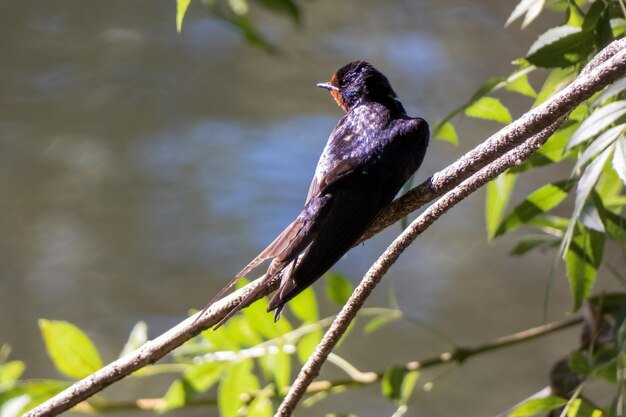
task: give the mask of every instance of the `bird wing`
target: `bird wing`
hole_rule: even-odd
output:
[[[385,143],[385,149],[380,153],[375,149],[370,149],[362,159],[347,158],[334,165],[320,181],[320,193],[329,193],[333,195],[333,200],[320,231],[287,277],[283,277],[280,288],[270,301],[268,309],[279,311],[283,305],[309,286],[330,268],[354,245],[375,219],[378,214],[389,204],[406,181],[421,165],[429,140],[428,125],[421,119],[411,119],[398,124],[396,129],[392,129],[389,137],[394,139]]]

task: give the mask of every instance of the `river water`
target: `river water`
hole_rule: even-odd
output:
[[[175,4],[170,1],[134,1],[28,0],[0,3],[0,263],[0,342],[13,346],[13,358],[27,361],[26,377],[59,377],[47,358],[37,327],[37,318],[70,320],[93,337],[106,361],[113,360],[135,322],[146,320],[152,338],[184,318],[189,308],[201,308],[224,283],[262,249],[300,210],[320,151],[341,112],[325,91],[314,88],[343,64],[354,59],[368,59],[388,76],[410,114],[422,116],[433,123],[467,99],[478,85],[489,77],[511,73],[510,60],[524,54],[533,39],[555,19],[554,15],[525,31],[502,27],[515,2],[454,0],[332,2],[327,0],[304,3],[302,26],[261,12],[257,18],[268,38],[280,47],[273,55],[248,47],[238,33],[193,3],[180,35],[175,32]],[[484,233],[483,193],[476,193],[436,223],[403,255],[367,305],[385,307],[392,280],[401,309],[469,346],[542,323],[544,293],[553,253],[535,254],[520,259],[506,256],[516,240],[507,238],[489,246]],[[433,390],[419,395],[408,415],[492,416],[546,385],[549,366],[576,346],[576,330],[473,359],[463,366],[425,373],[421,384],[436,376]],[[380,370],[390,365],[431,356],[449,348],[440,338],[410,324],[396,323],[368,337],[356,332],[337,352],[362,370]],[[463,119],[457,123],[461,146],[433,141],[417,180],[425,179],[500,128],[494,123]],[[353,412],[362,417],[391,415],[394,407],[373,387],[333,396],[298,415],[313,416],[331,412]],[[352,251],[334,267],[355,283],[399,231],[398,225]],[[552,320],[566,317],[571,305],[562,271],[558,271],[547,317]],[[509,94],[504,96],[516,116],[531,102]],[[343,377],[333,365],[326,365],[324,377]],[[323,303],[323,316],[335,313],[337,307]],[[155,386],[145,395],[162,395],[164,386]],[[532,191],[532,183],[521,183],[521,191]]]

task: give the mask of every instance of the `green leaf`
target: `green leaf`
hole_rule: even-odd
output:
[[[572,240],[565,258],[566,270],[574,303],[573,310],[576,311],[580,308],[584,300],[590,295],[597,276],[597,270],[600,266],[604,247],[605,235],[594,230],[590,230],[579,226],[578,231]]]
[[[402,383],[401,391],[400,404],[408,404],[411,394],[412,394],[416,384],[419,379],[420,374],[419,371],[411,371],[407,372]]]
[[[482,97],[469,106],[465,110],[465,114],[470,117],[496,121],[502,123],[511,123],[512,119],[511,115],[507,108],[497,99],[492,97]]]
[[[585,16],[583,24],[582,29],[586,31],[593,31],[598,25],[598,23],[603,14],[606,7],[605,3],[602,1],[597,1],[592,3],[590,7]]]
[[[23,361],[15,360],[14,361],[10,361],[0,365],[0,384],[7,383],[15,381],[20,378],[25,369],[25,365]]]
[[[166,412],[175,409],[184,407],[186,403],[186,394],[184,385],[182,380],[176,379],[170,386],[168,390],[163,397],[163,402],[157,405],[156,410],[160,413]]]
[[[72,324],[65,321],[56,321],[40,319],[39,325],[46,347],[49,356],[58,370],[62,373],[72,378],[79,379],[84,378],[102,367],[102,362],[98,353],[95,347],[91,341],[79,328]]]
[[[612,165],[614,170],[618,175],[624,184],[626,184],[626,137],[622,134],[618,140],[616,146],[614,156],[612,161]]]
[[[575,27],[565,25],[550,29],[540,36],[531,47],[525,59],[532,64],[537,66],[546,68],[565,67],[576,64],[592,52],[594,43],[593,33],[587,32]]]
[[[385,325],[401,318],[401,314],[384,314],[373,317],[364,327],[364,334],[371,334]]]
[[[581,352],[580,350],[576,350],[569,355],[568,361],[568,365],[571,371],[575,372],[577,374],[585,376],[590,375],[593,369],[591,364],[585,353]]]
[[[21,411],[25,412],[40,404],[63,391],[71,385],[67,382],[55,380],[37,379],[39,380],[16,381],[18,390],[28,396],[30,400]]]
[[[507,20],[504,26],[507,26],[525,14],[525,18],[524,19],[521,27],[524,28],[537,18],[543,9],[545,4],[545,0],[521,0],[519,4],[515,7],[513,11]]]
[[[246,396],[250,393],[259,390],[259,383],[257,378],[253,373],[253,363],[252,359],[245,359],[237,363],[231,365],[224,375],[218,389],[218,406],[221,417],[237,417],[241,408],[246,404]]]
[[[576,173],[581,167],[606,148],[618,139],[618,138],[623,132],[626,127],[626,124],[621,124],[605,131],[594,140],[590,144],[580,156],[573,170]]]
[[[612,98],[618,94],[622,93],[626,88],[626,78],[623,78],[608,86],[593,102],[595,107],[602,104],[609,99]]]
[[[567,417],[602,417],[606,414],[602,410],[596,409],[591,405],[582,399],[578,398],[570,403],[567,413]]]
[[[300,14],[299,9],[297,5],[294,1],[290,0],[260,0],[260,4],[266,8],[272,11],[285,14],[289,16],[296,22],[300,22]]]
[[[278,346],[279,350],[276,354],[267,355],[265,358],[268,360],[269,368],[272,372],[272,378],[280,392],[290,384],[291,366],[291,358],[289,354],[285,353],[283,346]]]
[[[456,145],[458,145],[458,136],[452,123],[447,121],[437,126],[434,132],[433,137],[436,139],[447,141]]]
[[[325,275],[326,285],[326,292],[328,299],[329,299],[338,305],[343,306],[348,300],[352,293],[353,289],[352,284],[342,275],[335,273],[329,273]]]
[[[566,405],[568,400],[558,397],[550,396],[545,398],[533,399],[526,401],[509,412],[507,417],[525,417],[547,412]]]
[[[527,74],[523,73],[522,75],[514,75],[510,78],[505,87],[509,91],[516,92],[525,96],[535,98],[537,97],[537,93],[529,82]]]
[[[533,105],[535,107],[544,102],[549,97],[569,84],[576,76],[576,71],[574,67],[568,67],[564,68],[557,68],[551,71],[544,83]]]
[[[297,346],[297,356],[301,364],[305,364],[309,357],[313,352],[321,340],[323,335],[321,329],[318,325],[316,329],[306,334],[299,339]]]
[[[133,328],[125,345],[122,351],[119,356],[121,357],[129,353],[134,351],[140,347],[148,340],[147,331],[147,325],[144,321],[139,321]]]
[[[562,240],[559,250],[559,255],[562,256],[566,253],[572,239],[575,227],[581,212],[587,199],[601,174],[604,166],[613,149],[610,147],[604,151],[586,167],[578,183],[574,208],[567,228]]]
[[[593,199],[594,203],[606,232],[612,237],[626,244],[626,220],[625,218],[606,209],[598,193],[593,193]]]
[[[519,256],[523,255],[532,250],[544,244],[548,244],[552,243],[555,244],[559,243],[553,239],[552,240],[547,236],[540,237],[526,238],[519,241],[510,252],[510,255],[515,256]]]
[[[584,19],[584,15],[582,15],[578,7],[574,4],[570,4],[567,8],[568,17],[566,23],[568,26],[582,27]]]
[[[251,417],[273,417],[273,407],[271,397],[272,391],[265,389],[258,393],[250,403],[248,408],[247,415]]]
[[[609,126],[625,114],[626,114],[626,99],[608,104],[595,110],[587,119],[583,121],[578,129],[572,136],[566,148],[566,150],[578,145],[596,135]]]
[[[315,294],[312,287],[308,287],[291,301],[287,305],[293,314],[303,323],[311,323],[319,320],[317,303]]]
[[[402,396],[402,384],[405,376],[407,372],[403,366],[393,366],[388,368],[383,375],[381,382],[381,387],[383,395],[388,398],[395,401],[399,400]]]
[[[564,152],[564,148],[570,138],[572,133],[576,130],[579,124],[575,121],[571,120],[566,120],[557,131],[550,137],[546,143],[542,146],[525,162],[520,166],[512,168],[510,171],[514,173],[518,173],[526,171],[534,167],[539,167],[558,162],[568,157],[569,153]]]
[[[497,228],[493,237],[498,237],[519,227],[539,215],[547,212],[560,204],[567,196],[573,185],[573,181],[569,180],[565,180],[545,185],[534,191],[507,216]]]
[[[210,389],[219,379],[227,368],[227,364],[222,362],[208,362],[206,363],[201,363],[193,366],[184,372],[183,379],[188,386],[196,393],[204,392]]]
[[[274,322],[273,314],[267,313],[267,307],[268,303],[266,299],[262,298],[249,306],[243,310],[243,313],[247,322],[254,331],[262,334],[265,338],[270,339],[280,336],[292,330],[291,326],[285,317],[282,318],[276,322]]]
[[[486,224],[488,239],[494,238],[501,220],[509,201],[517,179],[517,175],[505,172],[494,180],[488,183],[486,194]]]
[[[177,0],[177,8],[176,23],[177,31],[180,33],[182,29],[182,23],[188,7],[190,3],[190,0]]]

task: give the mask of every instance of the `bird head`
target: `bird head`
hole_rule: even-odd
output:
[[[369,63],[364,61],[353,61],[340,68],[331,78],[328,83],[321,83],[317,84],[318,87],[328,89],[337,103],[344,111],[348,111],[355,106],[365,101],[369,101],[386,102],[393,99],[397,96],[386,77]]]

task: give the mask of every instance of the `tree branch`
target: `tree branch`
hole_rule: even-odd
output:
[[[378,283],[404,250],[427,228],[443,214],[474,191],[495,178],[507,169],[519,165],[536,151],[557,129],[574,107],[570,103],[577,102],[573,98],[589,97],[595,92],[588,88],[588,83],[599,78],[598,73],[606,69],[621,68],[620,74],[625,74],[626,52],[622,46],[626,43],[626,39],[612,43],[607,49],[620,42],[622,49],[611,53],[601,52],[598,57],[611,56],[604,64],[599,64],[600,59],[596,58],[586,67],[578,78],[567,88],[534,110],[527,113],[515,122],[506,127],[443,171],[442,177],[446,177],[445,172],[451,172],[457,175],[461,172],[475,172],[476,160],[488,161],[494,153],[493,149],[505,150],[517,141],[511,137],[520,138],[523,143],[478,171],[431,206],[408,226],[388,247],[368,271],[299,373],[293,385],[274,416],[279,417],[289,417],[305,393],[308,386],[319,374],[321,367],[356,315]],[[428,191],[429,186],[435,188],[437,176],[433,176],[433,180],[426,183],[424,192]]]
[[[519,144],[532,137],[536,146],[538,136],[547,139],[546,133],[556,130],[559,121],[578,105],[595,93],[626,74],[626,38],[612,43],[593,59],[586,69],[573,83],[538,107],[503,129],[488,140],[393,203],[377,221],[364,238],[370,237],[426,203],[446,193],[494,160]],[[260,284],[259,279],[217,302],[200,317],[192,316],[160,336],[148,342],[137,350],[113,362],[73,385],[25,414],[26,417],[58,415],[135,371],[158,360],[183,343],[219,321],[248,294]],[[470,192],[472,181],[450,194],[428,210],[430,217],[422,215],[393,243],[385,253],[391,251],[392,255],[384,255],[374,264],[365,279],[380,278],[402,251],[417,235],[450,207]],[[365,291],[361,284],[351,299],[361,299],[361,305],[374,286]],[[299,399],[290,393],[291,405],[283,403],[282,410],[288,410],[288,416]],[[257,297],[261,298],[276,289],[277,282],[264,288]],[[299,377],[318,372],[305,367]],[[346,320],[345,307],[334,323]],[[337,326],[331,326],[331,330],[337,332]],[[488,175],[488,171],[481,171],[483,176]],[[513,153],[510,158],[520,158]],[[305,378],[310,382],[314,376]],[[466,193],[458,197],[461,191]]]
[[[462,363],[471,358],[492,351],[497,350],[528,341],[563,330],[582,323],[583,318],[579,316],[556,322],[549,323],[524,330],[472,347],[458,347],[452,351],[440,353],[424,359],[407,362],[403,366],[406,371],[421,370],[454,362]],[[95,411],[99,412],[129,410],[147,410],[158,411],[163,402],[163,398],[145,398],[134,401],[105,403],[94,405],[82,403],[76,407],[82,407],[85,412]],[[357,379],[351,378],[331,381],[331,380],[318,381],[308,387],[306,394],[314,394],[331,391],[340,387],[357,387],[369,385],[378,382],[383,377],[385,370],[366,372],[368,378]],[[185,403],[185,407],[216,406],[218,402],[216,398],[194,398]],[[250,391],[250,401],[255,397],[255,393]],[[274,391],[269,398],[276,396]]]

